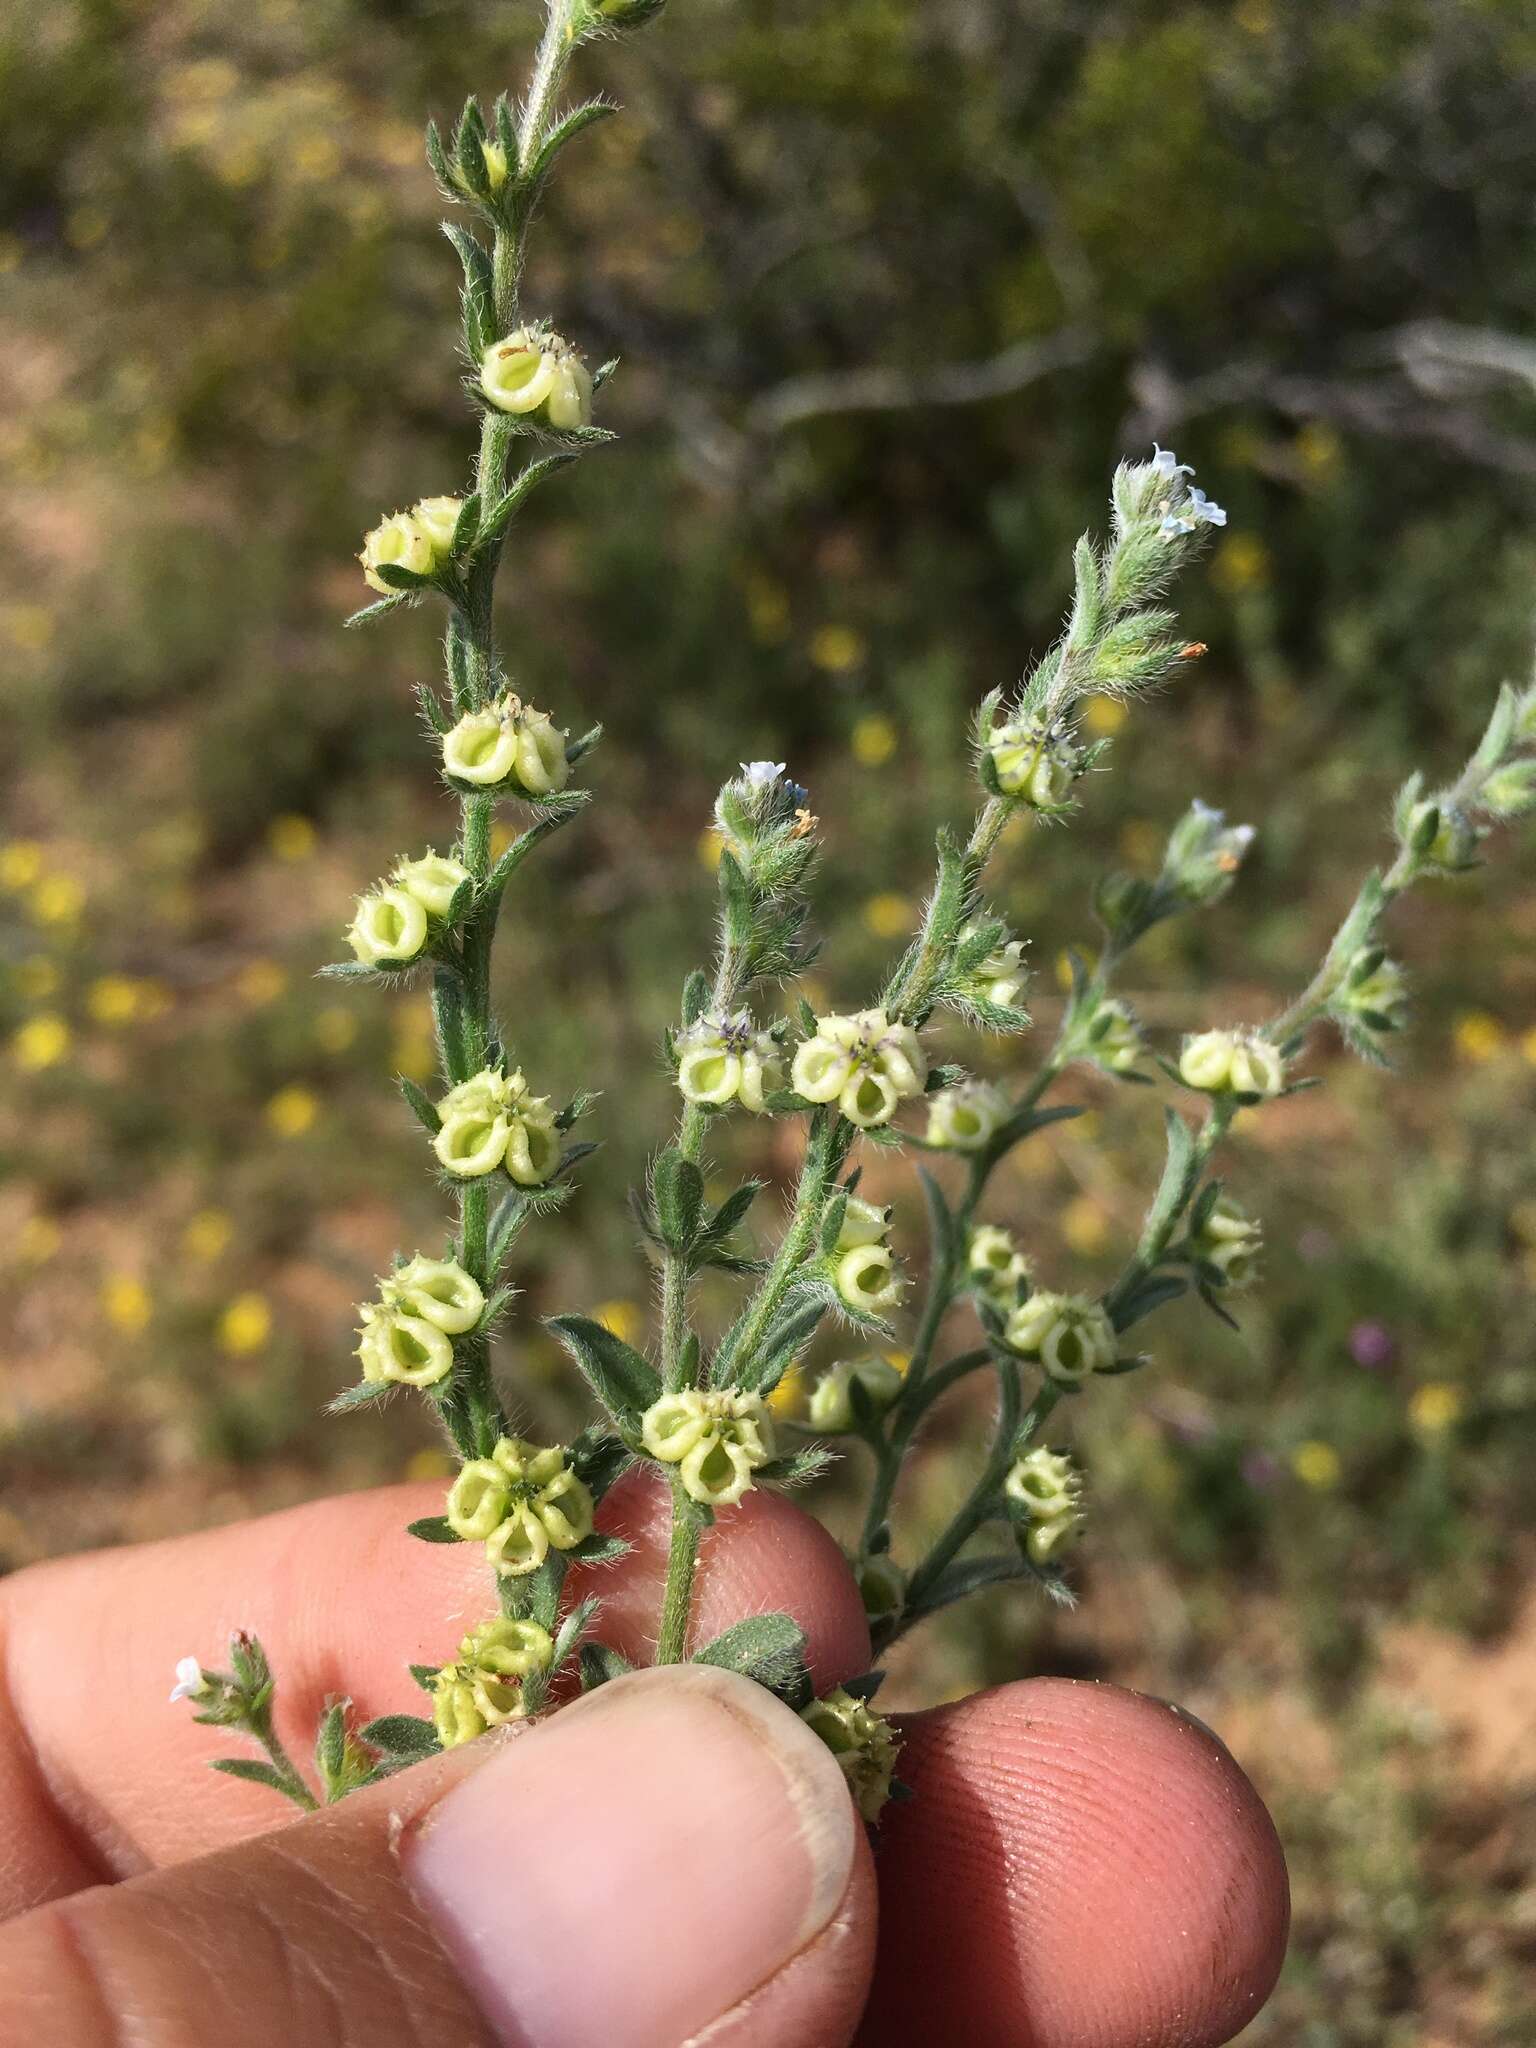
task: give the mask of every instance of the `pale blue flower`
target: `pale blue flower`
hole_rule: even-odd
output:
[[[196,1658],[190,1656],[180,1659],[176,1666],[176,1684],[169,1697],[172,1705],[182,1699],[199,1698],[209,1690],[201,1666]]]
[[[1194,473],[1192,466],[1178,463],[1175,454],[1170,450],[1164,450],[1154,443],[1154,456],[1150,467],[1163,477],[1170,480],[1182,475],[1190,475]]]
[[[786,766],[783,762],[775,763],[763,760],[741,764],[741,777],[755,790],[762,790],[770,787],[784,775]]]

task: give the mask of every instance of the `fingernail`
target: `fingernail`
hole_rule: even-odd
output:
[[[587,2048],[609,2041],[631,2048],[676,2048],[760,1986],[827,1925],[843,1896],[852,1870],[857,1824],[838,1766],[825,1746],[792,1713],[751,1681],[705,1666],[682,1666],[624,1676],[492,1751],[484,1765],[448,1792],[402,1848],[405,1877],[506,2048]]]

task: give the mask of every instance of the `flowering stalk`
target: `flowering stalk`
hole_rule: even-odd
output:
[[[521,865],[590,801],[569,777],[601,735],[575,741],[513,687],[495,635],[494,591],[510,527],[537,486],[609,434],[590,423],[595,376],[568,340],[519,305],[528,230],[557,156],[609,106],[560,107],[570,58],[592,36],[639,27],[662,0],[551,0],[523,104],[467,105],[450,143],[429,126],[428,156],[443,192],[477,221],[446,229],[464,267],[464,348],[481,432],[471,492],[426,499],[381,521],[361,552],[372,619],[431,598],[446,604],[445,685],[420,697],[460,823],[451,851],[406,857],[360,903],[347,936],[355,959],[326,971],[391,983],[429,971],[443,1082],[438,1098],[401,1080],[456,1206],[453,1242],[399,1261],[360,1311],[359,1380],[332,1405],[345,1411],[411,1386],[433,1407],[459,1459],[442,1511],[411,1526],[422,1541],[482,1545],[499,1600],[441,1665],[411,1667],[431,1710],[351,1726],[345,1701],[328,1705],[316,1739],[316,1767],[326,1801],[501,1724],[547,1710],[562,1672],[590,1690],[628,1668],[598,1636],[599,1603],[565,1597],[569,1563],[618,1557],[626,1546],[596,1528],[602,1495],[633,1464],[670,1488],[671,1531],[656,1658],[710,1662],[753,1676],[797,1709],[837,1755],[862,1814],[873,1820],[891,1787],[897,1740],[871,1706],[874,1675],[814,1700],[800,1630],[787,1614],[751,1616],[708,1644],[692,1639],[701,1534],[754,1489],[810,1479],[831,1455],[818,1439],[856,1438],[874,1461],[855,1570],[877,1648],[970,1590],[1021,1577],[1066,1600],[1060,1559],[1084,1523],[1082,1475],[1043,1433],[1096,1378],[1146,1364],[1122,1340],[1156,1309],[1191,1291],[1215,1312],[1254,1275],[1263,1235],[1210,1170],[1237,1115],[1289,1095],[1311,1030],[1328,1018],[1369,1058],[1404,1018],[1406,982],[1379,942],[1386,909],[1421,878],[1463,872],[1493,825],[1536,807],[1536,689],[1503,692],[1482,743],[1457,781],[1431,796],[1414,777],[1397,801],[1395,859],[1367,881],[1303,995],[1265,1026],[1196,1031],[1173,1058],[1157,1053],[1115,981],[1132,948],[1161,921],[1217,903],[1231,887],[1253,835],[1198,802],[1176,823],[1155,876],[1110,875],[1097,888],[1098,958],[1078,959],[1057,1032],[1032,1076],[1004,1087],[932,1056],[941,1021],[1007,1038],[1026,1032],[1024,946],[986,902],[987,869],[1011,818],[1065,822],[1106,749],[1081,737],[1084,699],[1142,695],[1204,650],[1184,643],[1163,600],[1174,573],[1225,518],[1168,450],[1115,471],[1108,540],[1079,542],[1067,627],[1011,694],[984,700],[972,734],[980,799],[968,834],[939,833],[934,884],[917,932],[866,1010],[770,1009],[814,958],[807,924],[818,824],[781,762],[748,762],[720,788],[713,819],[720,846],[713,961],[689,975],[663,1049],[681,1099],[673,1132],[631,1198],[658,1275],[659,1329],[650,1354],[579,1313],[548,1318],[602,1414],[569,1444],[541,1445],[514,1435],[492,1373],[491,1334],[512,1293],[502,1278],[522,1226],[563,1204],[586,1146],[566,1142],[590,1095],[556,1109],[518,1062],[493,1010],[492,953],[502,901]],[[1044,1284],[1011,1233],[982,1214],[993,1171],[1016,1146],[1079,1108],[1046,1100],[1063,1076],[1084,1065],[1127,1084],[1167,1079],[1204,1100],[1199,1125],[1166,1109],[1166,1165],[1121,1275],[1098,1297]],[[892,1515],[905,1462],[936,1403],[983,1368],[998,1386],[993,1428],[962,1506],[910,1571],[894,1557]],[[904,1375],[884,1356],[906,1288],[887,1209],[862,1193],[857,1147],[905,1144],[964,1162],[954,1197],[923,1170],[930,1241],[926,1290]],[[760,1183],[745,1179],[710,1208],[705,1174],[717,1118],[803,1118],[804,1146],[787,1219],[765,1258],[743,1240]],[[237,1637],[227,1675],[186,1660],[176,1692],[259,1745],[263,1757],[220,1762],[305,1806],[319,1803],[272,1729],[272,1678],[258,1645]],[[855,1333],[859,1354],[834,1361],[813,1391],[798,1445],[784,1442],[771,1397],[829,1321]],[[736,1318],[712,1347],[693,1319],[694,1282],[710,1269],[746,1282]],[[503,802],[523,804],[529,821],[497,856],[493,821]],[[965,1306],[982,1336],[944,1356],[951,1317]],[[989,1552],[968,1548],[989,1527],[1007,1539]],[[515,443],[538,446],[513,474]]]

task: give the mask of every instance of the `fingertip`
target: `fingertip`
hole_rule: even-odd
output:
[[[863,2038],[884,2048],[928,2038],[965,2039],[979,2048],[1211,2048],[1230,2039],[1264,2003],[1280,1969],[1290,1919],[1284,1854],[1268,1813],[1242,1770],[1211,1732],[1167,1704],[1116,1688],[1070,1681],[1038,1680],[1007,1686],[908,1721],[901,1771],[918,1796],[887,1814],[880,1845],[881,1947],[875,1994]]]

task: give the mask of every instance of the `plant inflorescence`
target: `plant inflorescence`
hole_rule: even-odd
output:
[[[444,229],[462,263],[465,384],[481,436],[471,489],[394,512],[368,535],[360,559],[376,598],[351,624],[431,601],[446,611],[444,683],[418,694],[441,779],[460,807],[452,848],[403,858],[358,904],[337,976],[431,983],[442,1078],[435,1090],[400,1082],[456,1214],[451,1238],[399,1260],[360,1311],[357,1381],[332,1404],[345,1411],[412,1387],[432,1406],[459,1464],[439,1514],[411,1526],[417,1539],[482,1546],[498,1606],[441,1665],[412,1667],[431,1710],[353,1725],[346,1701],[329,1704],[316,1737],[317,1792],[277,1741],[271,1672],[259,1643],[237,1636],[226,1672],[185,1659],[175,1687],[208,1723],[244,1732],[265,1754],[218,1763],[310,1807],[549,1704],[557,1678],[590,1690],[628,1668],[604,1636],[599,1598],[567,1599],[569,1568],[618,1558],[626,1545],[600,1527],[602,1498],[631,1466],[646,1466],[671,1497],[671,1540],[655,1657],[711,1661],[758,1678],[800,1711],[840,1757],[861,1811],[873,1821],[891,1788],[897,1742],[871,1703],[878,1672],[814,1699],[800,1630],[786,1614],[754,1616],[701,1646],[693,1633],[695,1573],[703,1531],[752,1491],[811,1479],[839,1440],[863,1447],[871,1480],[861,1534],[849,1553],[878,1654],[917,1623],[981,1587],[1012,1579],[1066,1600],[1063,1560],[1084,1526],[1083,1475],[1050,1435],[1096,1379],[1142,1368],[1141,1325],[1191,1291],[1218,1316],[1257,1272],[1263,1233],[1211,1168],[1231,1125],[1312,1084],[1299,1072],[1314,1029],[1331,1022],[1354,1050],[1376,1061],[1405,1018],[1407,987],[1381,936],[1392,903],[1420,881],[1467,870],[1494,824],[1536,807],[1536,689],[1502,691],[1482,743],[1454,783],[1432,792],[1415,776],[1397,801],[1391,862],[1368,877],[1311,983],[1275,1017],[1199,1031],[1160,1051],[1115,985],[1125,959],[1155,925],[1216,903],[1232,888],[1253,834],[1197,801],[1175,825],[1155,876],[1109,875],[1094,894],[1102,943],[1072,965],[1072,988],[1051,1046],[1013,1086],[977,1079],[939,1054],[941,1027],[1021,1039],[1027,1032],[1025,945],[989,903],[988,875],[1005,826],[1068,820],[1105,749],[1083,738],[1084,700],[1142,696],[1196,657],[1166,602],[1171,581],[1225,516],[1168,450],[1116,470],[1107,539],[1079,542],[1065,628],[1013,691],[984,699],[971,736],[979,800],[967,833],[940,832],[934,883],[917,931],[882,985],[829,1012],[796,991],[815,953],[809,914],[819,822],[782,762],[747,762],[719,790],[717,926],[710,964],[689,974],[663,1051],[678,1092],[677,1120],[631,1204],[658,1276],[659,1328],[644,1352],[581,1313],[548,1323],[594,1395],[599,1418],[564,1445],[522,1439],[492,1360],[520,1232],[568,1202],[591,1145],[573,1135],[596,1097],[554,1102],[493,1009],[492,950],[506,895],[525,861],[593,801],[573,775],[599,744],[597,729],[573,739],[509,669],[495,634],[494,591],[509,532],[541,484],[613,435],[593,423],[593,404],[615,365],[589,372],[575,345],[521,304],[525,246],[543,189],[566,146],[614,109],[603,99],[562,108],[569,61],[589,39],[638,28],[662,0],[552,0],[525,97],[466,107],[451,139],[429,126],[426,153],[444,195],[473,219]],[[1087,1066],[1131,1084],[1171,1083],[1165,1167],[1123,1270],[1100,1295],[1073,1292],[985,1214],[991,1176],[1019,1145],[1080,1109],[1049,1097],[1070,1070]],[[923,1556],[906,1557],[892,1515],[904,1463],[937,1402],[978,1372],[995,1381],[994,1422],[963,1503]],[[770,1248],[748,1238],[759,1182],[708,1194],[711,1141],[731,1114],[791,1121],[804,1135],[787,1215]],[[901,1367],[887,1355],[910,1284],[890,1243],[891,1210],[860,1191],[863,1147],[913,1148],[960,1168],[953,1181],[919,1166],[931,1240],[924,1289]],[[846,1332],[848,1354],[820,1374],[801,1423],[786,1422],[771,1397],[825,1326]],[[708,1337],[695,1312],[696,1282],[711,1271],[734,1279],[740,1298],[724,1331]],[[504,806],[526,821],[498,854],[492,826]]]

